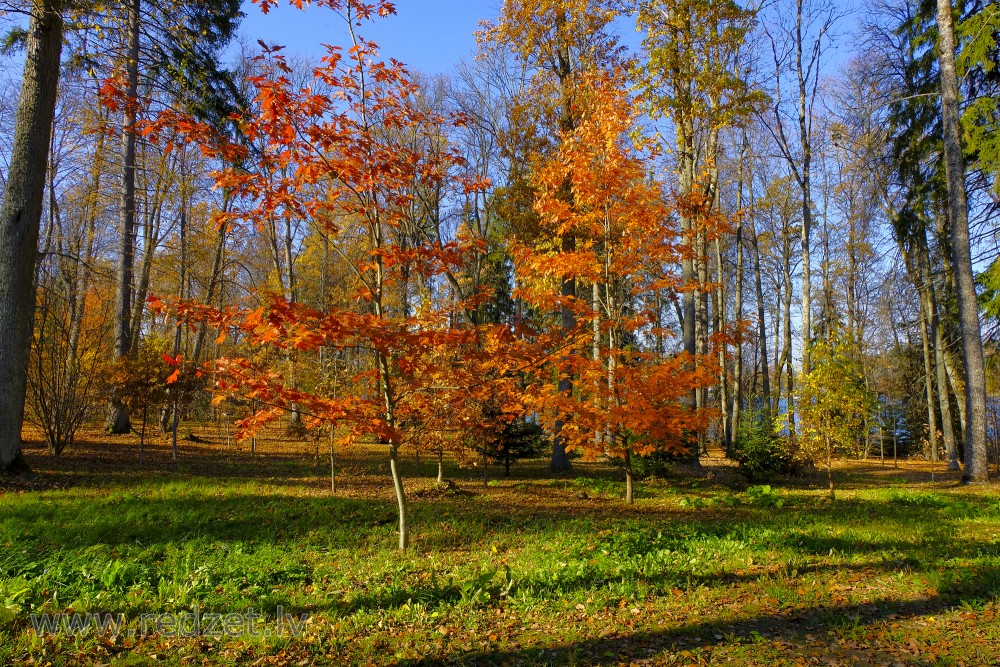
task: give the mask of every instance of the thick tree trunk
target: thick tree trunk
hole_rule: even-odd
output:
[[[949,220],[951,225],[952,259],[955,273],[965,366],[966,402],[967,422],[965,432],[965,465],[963,480],[968,483],[986,482],[989,478],[986,437],[986,376],[978,309],[972,269],[967,203],[965,188],[965,163],[962,151],[959,111],[959,92],[955,60],[955,40],[952,7],[949,0],[937,0],[938,52],[942,91],[941,103],[944,135],[944,153],[948,186]]]
[[[0,470],[18,470],[26,467],[21,456],[21,436],[26,390],[28,353],[31,341],[35,299],[34,285],[47,162],[59,76],[63,26],[59,2],[42,0],[33,4],[28,31],[21,93],[16,116],[7,182],[0,211]]]
[[[140,0],[130,0],[128,4],[128,45],[126,69],[126,98],[122,129],[123,159],[116,280],[115,359],[125,359],[132,352],[131,325],[132,293],[136,209],[135,192],[136,170],[136,134],[134,128],[137,116],[138,70],[140,15]],[[108,430],[112,433],[119,434],[128,433],[131,429],[128,411],[124,405],[113,405]]]

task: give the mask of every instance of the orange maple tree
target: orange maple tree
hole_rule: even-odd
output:
[[[470,316],[488,295],[464,291],[456,275],[485,249],[483,240],[459,233],[452,241],[407,233],[417,186],[467,193],[483,190],[488,184],[467,175],[461,155],[438,142],[443,125],[464,123],[462,115],[443,117],[418,102],[418,88],[398,61],[380,61],[375,45],[354,35],[357,21],[393,11],[390,3],[319,2],[344,14],[351,31],[347,48],[332,46],[312,74],[314,86],[297,87],[279,47],[264,46],[250,81],[254,109],[233,119],[256,153],[180,113],[162,113],[141,128],[153,140],[196,142],[207,156],[224,164],[214,175],[216,186],[227,189],[233,206],[216,217],[220,225],[262,230],[287,217],[302,219],[331,238],[348,235],[355,254],[342,257],[351,270],[354,302],[314,308],[281,293],[259,292],[262,305],[220,307],[191,302],[151,299],[151,307],[184,322],[217,326],[220,344],[230,337],[245,352],[214,361],[216,403],[234,396],[261,407],[239,423],[245,436],[296,408],[308,427],[337,423],[340,443],[373,442],[386,446],[399,510],[399,546],[406,549],[409,539],[405,494],[399,469],[400,448],[437,439],[439,448],[457,433],[487,441],[513,420],[536,414],[571,447],[626,460],[631,500],[631,455],[683,448],[687,431],[704,428],[706,416],[681,400],[691,386],[709,381],[685,356],[654,354],[643,340],[656,334],[648,293],[678,284],[671,268],[685,251],[678,239],[672,206],[661,184],[647,176],[650,145],[635,139],[636,121],[620,70],[589,68],[574,80],[574,121],[558,134],[558,150],[531,163],[539,230],[528,243],[513,242],[509,249],[517,267],[517,295],[532,312],[572,311],[573,328],[553,327],[544,316],[489,324]],[[302,388],[255,350],[288,352],[349,351],[362,360],[347,392],[331,392],[321,385]],[[436,297],[411,308],[405,284],[414,271],[435,288]],[[566,279],[593,286],[594,300],[562,290]],[[567,375],[580,379],[574,391],[565,391],[551,379]],[[424,132],[436,141],[400,141]]]
[[[417,316],[393,305],[390,293],[400,280],[401,265],[433,278],[462,264],[468,254],[481,251],[475,239],[400,243],[399,229],[405,220],[418,182],[435,187],[453,186],[469,193],[486,185],[462,175],[462,159],[456,152],[422,150],[420,143],[402,143],[394,138],[404,133],[435,132],[443,123],[462,124],[460,115],[444,119],[417,104],[417,88],[399,61],[380,61],[376,46],[354,34],[357,22],[394,11],[390,2],[371,4],[347,0],[317,3],[342,12],[350,28],[351,42],[347,47],[327,46],[327,54],[312,72],[314,87],[295,88],[290,78],[291,69],[277,47],[262,46],[257,72],[248,81],[255,95],[253,113],[236,118],[242,134],[260,150],[247,161],[246,149],[210,132],[207,127],[177,113],[163,114],[142,129],[154,139],[169,129],[202,146],[204,153],[244,167],[220,169],[215,175],[216,187],[228,188],[236,205],[217,218],[220,225],[242,225],[259,229],[286,216],[299,217],[332,236],[349,232],[361,239],[363,259],[351,262],[357,309],[319,310],[274,293],[262,294],[267,303],[257,308],[219,308],[195,303],[152,301],[153,308],[189,322],[207,322],[220,328],[220,342],[227,336],[237,336],[244,348],[267,346],[284,351],[352,350],[366,356],[367,366],[353,378],[354,391],[340,396],[297,388],[279,372],[245,356],[220,359],[215,364],[217,402],[231,395],[254,400],[261,408],[239,424],[244,434],[278,418],[293,404],[303,414],[307,427],[333,422],[344,425],[339,442],[346,444],[362,439],[386,445],[399,507],[400,549],[408,544],[405,496],[398,467],[400,448],[426,432],[448,428],[433,422],[448,413],[436,407],[453,401],[471,381],[463,361],[466,352],[479,349],[477,329],[456,327],[454,313],[464,307],[455,296],[421,308]]]
[[[714,378],[710,364],[693,364],[688,354],[658,355],[647,342],[667,332],[657,330],[653,294],[660,289],[684,289],[673,269],[689,249],[680,236],[675,215],[682,203],[672,199],[647,168],[655,161],[651,144],[638,136],[633,102],[626,92],[622,72],[591,70],[581,76],[574,93],[578,117],[574,129],[562,133],[558,151],[534,164],[535,206],[543,233],[529,245],[515,246],[520,296],[544,312],[567,307],[574,312],[575,328],[560,341],[564,349],[556,372],[578,378],[574,392],[561,391],[554,382],[536,382],[531,388],[530,402],[550,427],[558,420],[568,449],[581,449],[585,456],[605,455],[625,459],[628,501],[632,500],[632,456],[662,451],[678,453],[686,449],[689,433],[706,428],[709,411],[695,410],[684,399],[693,387],[708,385]],[[589,288],[568,296],[557,284],[566,276]],[[567,235],[576,239],[571,250],[562,241]]]

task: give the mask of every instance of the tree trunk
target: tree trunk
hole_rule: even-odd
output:
[[[953,355],[945,340],[945,345],[942,346],[946,374],[951,392],[955,395],[959,413],[959,434],[956,435],[958,439],[964,439],[964,435],[966,427],[966,396],[963,378],[964,373],[957,363],[958,360]],[[944,326],[942,322],[942,335]]]
[[[399,538],[398,545],[400,550],[406,550],[409,544],[409,534],[407,522],[406,501],[401,476],[399,471],[398,450],[396,445],[389,444],[390,462],[390,468],[397,501],[399,518]]]
[[[778,361],[776,372],[779,377],[777,401],[781,400],[781,374],[785,373],[786,407],[790,435],[794,438],[795,433],[794,402],[793,398],[794,384],[794,376],[792,347],[791,303],[793,296],[793,287],[791,275],[791,240],[787,223],[786,222],[783,244],[784,259],[783,274],[783,284],[784,288],[783,301],[782,346],[781,355]]]
[[[742,329],[743,309],[744,255],[743,242],[743,219],[742,210],[744,206],[743,197],[744,163],[747,147],[747,140],[744,132],[743,147],[739,160],[737,186],[737,208],[740,213],[737,222],[735,241],[736,249],[735,306],[736,334],[734,352],[734,370],[731,415],[731,428],[727,442],[727,456],[733,456],[735,435],[739,427],[742,405],[743,327]]]
[[[940,408],[942,433],[945,443],[946,457],[949,470],[959,470],[958,455],[953,425],[943,351],[944,341],[939,320],[937,302],[929,267],[930,259],[925,234],[921,234],[919,255],[921,278],[924,288],[921,295],[924,310],[928,314],[930,327],[930,336],[934,349],[934,361],[937,389],[937,402]]]
[[[555,27],[557,35],[554,68],[560,84],[562,98],[558,124],[561,131],[568,134],[576,128],[577,114],[573,106],[572,87],[574,83],[574,62],[569,46],[571,37],[567,34],[568,18],[565,10],[558,10],[555,17]],[[567,451],[565,439],[561,433],[564,422],[560,417],[555,424],[550,468],[554,472],[564,472],[570,470],[571,464]],[[561,364],[557,390],[562,394],[573,394],[573,378],[567,364]],[[564,302],[560,310],[561,328],[567,334],[576,327],[575,315],[569,304]],[[572,301],[576,296],[576,281],[573,275],[564,275],[561,280],[561,294],[565,300]],[[575,236],[567,235],[561,239],[561,252],[566,253],[576,252]],[[575,206],[574,195],[569,181],[563,184],[563,197],[571,207]]]
[[[811,291],[810,240],[812,218],[810,182],[811,174],[811,111],[808,104],[807,75],[803,58],[803,8],[804,0],[798,0],[797,5],[796,41],[797,55],[796,59],[799,97],[798,120],[802,156],[801,173],[799,181],[802,194],[802,222],[801,233],[802,271],[801,286],[802,310],[801,316],[802,326],[802,372],[803,378],[810,373],[810,364],[812,332],[811,327]]]
[[[134,128],[137,117],[136,101],[138,89],[138,70],[140,18],[140,0],[130,0],[128,4],[128,45],[126,69],[126,97],[122,131],[123,159],[116,282],[115,357],[120,360],[128,357],[132,352],[131,321],[135,221],[136,217],[135,187],[136,175],[136,134]],[[112,405],[112,412],[108,430],[115,434],[127,433],[132,430],[127,409],[123,404]]]
[[[828,478],[828,485],[829,497],[831,501],[835,501],[835,490],[832,472],[832,444],[828,436],[826,439],[827,468]]]
[[[697,253],[696,264],[697,287],[695,291],[696,298],[695,341],[695,352],[698,358],[697,365],[701,365],[701,360],[708,352],[708,334],[709,318],[708,295],[707,287],[709,283],[708,250],[707,232],[701,224],[701,229],[696,230],[696,243]],[[707,387],[699,385],[696,389],[696,409],[700,410],[707,407]],[[699,454],[705,454],[707,446],[707,433],[703,430],[698,433],[698,448]]]
[[[85,209],[85,222],[84,237],[81,242],[81,255],[77,261],[70,312],[67,369],[76,365],[86,303],[85,297],[90,281],[91,267],[95,253],[98,212],[97,200],[101,191],[101,178],[103,173],[105,136],[99,132],[96,137],[96,143],[91,170],[91,187]]]
[[[186,241],[187,221],[187,203],[183,184],[182,186],[181,206],[179,224],[180,276],[179,274],[178,299],[182,301],[189,297],[186,288],[187,276]],[[173,404],[171,422],[172,426],[173,452],[174,460],[177,456],[177,446],[176,439],[179,420],[179,398],[176,394],[178,388],[175,384],[168,391],[175,394]],[[175,334],[172,353],[176,359],[181,353],[182,349],[182,338],[183,332],[186,328],[178,324],[175,328]],[[146,253],[148,258],[152,256],[152,248],[148,248]]]
[[[336,472],[334,452],[334,448],[332,443],[329,450],[331,490],[331,494],[336,494],[337,490],[336,483]],[[331,425],[331,435],[333,431],[333,427]]]
[[[138,280],[133,291],[129,340],[132,341],[133,348],[137,347],[140,337],[142,322],[145,312],[145,304],[152,275],[152,268],[160,238],[161,222],[161,208],[145,216],[146,220],[143,226],[143,245],[142,258],[139,263]]]
[[[732,448],[732,434],[733,426],[730,412],[731,406],[729,401],[730,393],[726,354],[728,345],[721,341],[718,345],[718,361],[720,374],[718,388],[718,403],[721,415],[722,425],[722,438],[725,451],[730,454]],[[714,312],[714,333],[719,334],[726,325],[725,280],[722,257],[721,240],[717,238],[715,242],[717,289],[713,292]]]
[[[918,270],[914,269],[914,277],[920,298],[920,307],[918,311],[919,327],[923,356],[925,393],[927,401],[928,439],[930,447],[930,460],[934,462],[938,461],[938,443],[937,436],[938,430],[935,395],[933,385],[933,379],[930,340],[927,327],[929,315],[928,316],[925,294],[927,287],[924,283]]]
[[[949,221],[951,225],[952,259],[957,281],[956,288],[961,326],[966,392],[965,466],[963,481],[967,483],[987,482],[989,478],[986,438],[986,387],[985,366],[977,302],[972,269],[967,206],[965,187],[965,164],[961,143],[961,130],[959,114],[959,92],[955,61],[955,40],[952,8],[950,0],[937,0],[938,52],[942,92],[941,103],[944,134],[944,154],[948,187]]]
[[[213,258],[213,264],[204,300],[205,304],[211,304],[220,281],[227,237],[226,226],[221,226],[218,231],[218,236]],[[192,358],[196,361],[200,361],[207,331],[207,327],[203,321],[199,326]],[[223,205],[224,210],[228,210],[228,204]],[[324,296],[324,307],[326,306]]]
[[[31,342],[35,299],[34,287],[39,234],[44,196],[46,170],[59,76],[63,26],[58,1],[41,0],[33,4],[27,38],[22,87],[17,110],[6,186],[0,211],[0,470],[26,469],[21,453],[21,436],[26,390],[28,353]]]
[[[932,327],[935,337],[935,361],[939,400],[942,418],[942,426],[945,442],[948,466],[948,470],[959,470],[958,452],[955,438],[946,371],[944,362],[943,353],[944,340],[935,313]]]
[[[765,316],[766,304],[763,292],[761,264],[759,245],[755,225],[749,230],[753,251],[753,259],[754,283],[757,307],[758,329],[758,342],[761,371],[761,386],[763,397],[764,417],[770,423],[772,413],[771,396],[768,355],[767,334]]]
[[[551,465],[550,467],[553,472],[564,472],[571,469],[571,463],[566,448],[565,438],[560,434],[564,422],[561,418],[556,421],[553,442]],[[558,391],[562,394],[570,395],[573,390],[573,379],[568,368],[561,363]],[[566,304],[561,307],[561,325],[564,332],[570,332],[576,325],[575,316],[570,306]],[[563,278],[561,294],[564,298],[571,299],[576,296],[576,285],[575,278],[568,276]],[[573,252],[575,248],[575,239],[566,236],[562,243],[562,252]]]
[[[626,502],[631,505],[634,504],[634,478],[633,474],[631,453],[626,449],[625,458],[626,486]]]

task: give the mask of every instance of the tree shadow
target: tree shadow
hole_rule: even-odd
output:
[[[838,630],[849,633],[880,623],[939,615],[952,609],[958,600],[973,604],[994,602],[1000,591],[1000,571],[991,568],[985,574],[991,585],[985,586],[973,576],[966,577],[935,596],[902,601],[885,598],[870,603],[812,607],[783,613],[748,616],[733,620],[711,620],[675,623],[658,628],[560,643],[545,635],[536,639],[528,634],[516,647],[467,651],[442,657],[430,657],[403,661],[398,664],[410,667],[430,667],[436,665],[617,665],[632,661],[644,664],[686,651],[698,649],[709,652],[722,645],[758,643],[767,638],[780,641],[781,659],[814,661],[816,655],[853,664],[859,661],[874,664],[900,664],[901,656],[896,647],[886,648],[862,644],[842,645],[833,640],[817,642],[812,634]],[[905,662],[912,665],[942,665],[937,657],[924,658],[911,654]]]

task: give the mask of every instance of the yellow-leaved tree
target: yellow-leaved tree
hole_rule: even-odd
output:
[[[817,341],[813,347],[812,369],[803,379],[799,408],[800,426],[799,437],[804,453],[814,460],[823,456],[826,460],[830,499],[835,498],[832,470],[832,459],[835,448],[847,449],[857,442],[876,407],[876,397],[866,383],[861,350],[857,339],[835,325],[826,340]]]

